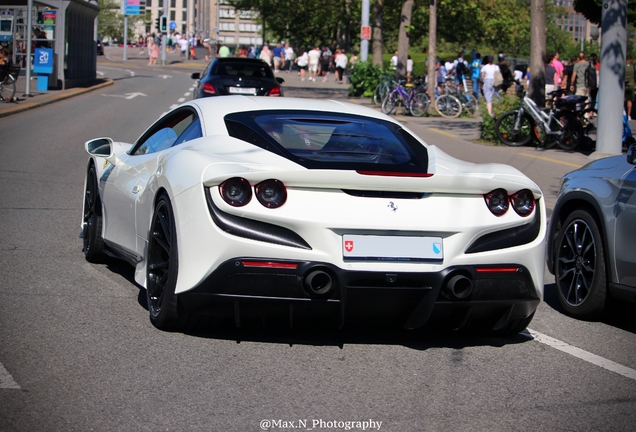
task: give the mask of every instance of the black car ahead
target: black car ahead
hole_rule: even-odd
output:
[[[194,92],[194,99],[199,98],[224,95],[233,95],[284,96],[280,85],[285,81],[281,78],[275,77],[270,67],[262,60],[247,58],[237,58],[229,57],[214,59],[207,67],[203,74],[198,73],[192,73],[191,78],[200,80]]]

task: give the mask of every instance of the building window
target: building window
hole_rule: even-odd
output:
[[[182,7],[183,9],[187,9],[187,0],[183,0],[182,3]]]
[[[219,25],[219,30],[222,31],[235,31],[235,23],[233,22],[220,22]]]
[[[173,10],[171,11],[170,12],[170,19],[171,21],[175,21],[175,11]]]
[[[229,9],[221,8],[219,11],[219,17],[222,18],[235,18],[236,14],[235,10],[233,9]]]
[[[147,8],[151,8],[152,6],[152,0],[146,0],[145,4]]]
[[[171,8],[175,8],[176,6],[176,0],[170,0],[170,6]]]
[[[183,11],[182,14],[182,21],[187,22],[187,11]]]
[[[158,8],[161,9],[163,8],[163,1],[165,0],[158,0]]]

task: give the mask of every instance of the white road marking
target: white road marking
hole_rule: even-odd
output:
[[[133,77],[135,76],[135,72],[131,70],[127,70],[125,71],[129,72],[130,76]]]
[[[174,104],[170,106],[170,110],[171,110],[179,106],[178,104]]]
[[[178,101],[180,103],[184,102],[185,100],[185,98],[179,98]]]
[[[557,339],[548,336],[530,329],[527,329],[521,333],[531,337],[536,341],[544,344],[561,351],[600,367],[611,371],[631,379],[636,380],[636,370],[632,369],[579,348],[575,347]]]
[[[0,362],[0,389],[19,389],[21,388],[15,381],[8,371],[4,367]]]
[[[187,92],[183,95],[185,96],[186,96],[186,97],[191,95],[191,92]]]

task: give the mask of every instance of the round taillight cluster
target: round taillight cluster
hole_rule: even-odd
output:
[[[512,206],[516,213],[523,217],[530,215],[533,211],[535,206],[535,201],[534,196],[531,191],[527,189],[523,189],[511,195],[510,199]]]
[[[249,203],[252,197],[252,189],[249,181],[243,178],[236,177],[227,180],[219,185],[219,189],[221,196],[225,202],[234,207],[240,207]],[[277,208],[281,206],[286,202],[287,194],[284,184],[278,180],[273,179],[269,179],[255,185],[254,188],[257,199],[262,205],[268,208]]]
[[[506,190],[502,189],[496,189],[484,195],[485,202],[490,211],[496,216],[501,216],[505,214],[511,205],[517,214],[523,217],[529,216],[533,212],[535,205],[535,201],[534,196],[530,190],[526,189],[521,190],[509,196]]]
[[[268,208],[277,208],[283,205],[287,198],[287,194],[285,186],[279,180],[272,179],[266,180],[256,185],[255,190],[256,196],[259,202],[264,206]]]

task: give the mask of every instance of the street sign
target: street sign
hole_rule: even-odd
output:
[[[369,26],[361,26],[361,39],[364,40],[370,40],[371,38],[371,27]]]
[[[124,15],[140,15],[145,13],[145,0],[123,0],[122,2]]]
[[[169,26],[171,30],[175,30],[177,27],[177,23],[175,21],[171,21],[169,25]]]

